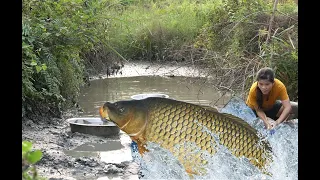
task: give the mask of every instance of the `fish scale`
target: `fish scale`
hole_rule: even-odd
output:
[[[150,97],[142,100],[120,101],[117,102],[117,107],[111,103],[107,103],[103,106],[105,115],[102,112],[102,117],[108,115],[111,121],[113,121],[121,128],[123,123],[131,124],[134,121],[145,122],[146,127],[137,126],[132,132],[142,131],[141,133],[131,138],[139,144],[139,152],[143,153],[143,147],[148,142],[152,142],[157,143],[164,148],[168,149],[180,162],[186,169],[188,173],[195,174],[200,174],[205,173],[203,168],[207,161],[203,156],[203,152],[195,150],[198,148],[211,154],[213,154],[217,151],[216,146],[219,143],[229,149],[232,154],[238,157],[246,156],[252,164],[263,170],[267,162],[266,156],[270,157],[271,147],[265,139],[263,142],[263,146],[259,146],[260,137],[258,136],[258,132],[247,123],[241,119],[232,115],[223,113],[194,104],[184,102],[165,98]],[[116,110],[121,107],[126,109],[126,114],[121,114]],[[217,143],[214,135],[218,137],[219,141]],[[135,117],[133,120],[127,117]],[[132,133],[126,129],[128,134]]]
[[[175,120],[178,120],[177,125],[181,124],[185,126],[187,124],[188,124],[187,134],[191,134],[190,135],[187,139],[199,146],[200,145],[201,150],[206,150],[205,146],[201,146],[201,140],[200,138],[196,138],[197,136],[201,136],[201,133],[196,133],[198,132],[202,132],[199,130],[203,129],[199,126],[198,127],[193,123],[192,122],[192,116],[194,116],[196,120],[197,119],[201,119],[200,123],[202,121],[203,121],[202,117],[208,116],[210,114],[205,111],[201,112],[199,109],[199,107],[187,106],[188,109],[185,113],[190,112],[186,119],[182,118],[179,116],[182,112],[177,109],[179,108],[175,108],[174,111],[170,111],[169,119],[175,117]],[[230,149],[231,148],[236,148],[236,141],[232,140],[236,132],[231,130],[236,128],[235,127],[229,120],[227,120],[223,121],[221,116],[215,116],[216,121],[212,121],[213,118],[209,119],[212,120],[206,123],[214,123],[213,129],[212,127],[213,132],[220,132],[219,137],[221,139],[220,143]],[[247,139],[248,143],[248,147],[241,149],[246,151],[247,152],[243,154],[250,158],[257,154],[253,155],[252,151],[248,150],[252,147],[251,138],[247,137],[246,135],[243,139],[239,139],[239,141]],[[150,110],[155,112],[158,110],[156,110],[160,105],[160,104],[153,107],[155,108]],[[182,137],[181,140],[180,140],[177,137],[176,142],[184,139]],[[173,114],[177,112],[175,111],[179,111],[179,114]],[[235,153],[235,155],[239,155],[239,153]],[[183,157],[183,154],[178,155]],[[170,108],[173,106],[170,106],[166,108]],[[185,123],[185,121],[188,121],[188,123]],[[153,141],[152,137],[150,140]],[[160,126],[157,128],[161,128]],[[259,156],[256,157],[260,158]],[[148,134],[145,135],[148,136]]]

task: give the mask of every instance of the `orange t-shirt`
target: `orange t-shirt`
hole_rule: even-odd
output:
[[[285,100],[289,99],[285,85],[279,80],[275,78],[274,80],[274,84],[270,92],[268,100],[267,101],[267,97],[263,97],[263,101],[262,108],[264,110],[269,110],[275,104],[276,100]],[[246,103],[250,108],[254,109],[258,107],[258,105],[256,101],[256,88],[258,88],[258,82],[254,82],[251,87],[247,98]]]

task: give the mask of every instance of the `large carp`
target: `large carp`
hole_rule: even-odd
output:
[[[216,151],[216,147],[217,143],[215,139],[214,134],[219,138],[218,142],[228,148],[232,154],[238,157],[244,156],[249,159],[251,163],[263,171],[270,158],[271,147],[265,139],[260,136],[256,130],[243,120],[230,114],[221,113],[213,108],[206,107],[194,104],[167,98],[151,97],[141,100],[124,100],[113,103],[107,102],[101,107],[99,111],[102,118],[111,120],[123,131],[129,135],[133,141],[137,142],[139,153],[142,154],[146,151],[146,142],[153,142],[168,150],[175,155],[190,175],[195,174],[200,175],[205,172],[203,166],[206,162],[202,155],[201,150],[196,153],[192,153],[193,149],[183,144],[186,142],[193,143],[202,150],[206,151],[213,155]]]

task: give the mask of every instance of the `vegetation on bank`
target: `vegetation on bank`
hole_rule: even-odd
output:
[[[90,75],[117,73],[125,61],[141,60],[152,61],[174,61],[197,65],[201,68],[205,67],[214,78],[218,87],[224,87],[244,95],[253,81],[256,71],[263,66],[269,66],[275,68],[277,77],[287,85],[291,100],[298,100],[298,37],[297,33],[298,25],[298,6],[293,0],[280,0],[275,7],[272,0],[207,0],[203,1],[183,0],[58,0],[51,1],[47,0],[36,1],[30,0],[22,0],[22,6],[22,117],[39,113],[55,115],[59,115],[62,109],[72,107],[77,103],[80,87],[86,84]]]
[[[40,177],[37,172],[35,164],[42,158],[42,152],[39,150],[33,150],[32,147],[33,144],[29,141],[22,141],[22,180],[46,180],[46,178]]]

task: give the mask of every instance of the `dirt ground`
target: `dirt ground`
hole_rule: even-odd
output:
[[[64,113],[62,118],[54,118],[42,119],[41,121],[28,119],[23,119],[22,124],[22,140],[27,140],[33,142],[33,148],[41,150],[43,154],[42,158],[36,165],[39,175],[50,180],[71,180],[75,179],[80,180],[91,180],[120,179],[138,179],[138,165],[130,161],[126,161],[119,163],[107,163],[102,161],[97,157],[78,157],[70,156],[65,153],[66,150],[71,150],[85,143],[104,143],[109,140],[107,138],[72,132],[69,125],[66,121],[69,118],[76,117],[78,113],[74,110],[69,112]]]

